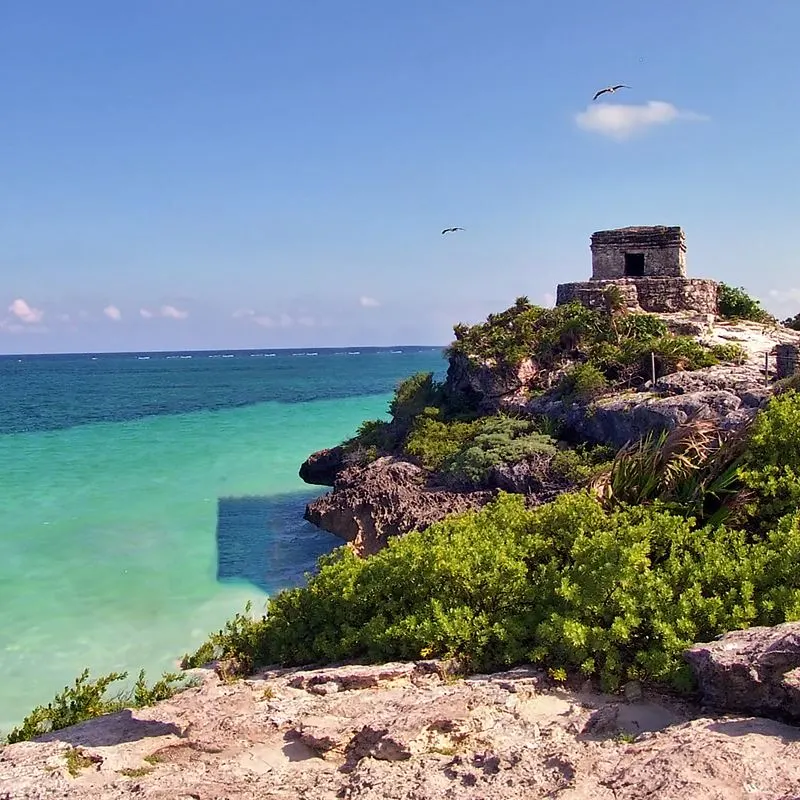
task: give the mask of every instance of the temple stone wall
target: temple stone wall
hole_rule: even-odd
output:
[[[592,268],[592,280],[606,280],[626,277],[625,253],[644,255],[644,266],[643,277],[684,277],[686,273],[686,250],[685,237],[681,228],[677,226],[639,226],[596,232],[591,236]]]
[[[603,308],[605,304],[604,293],[606,288],[613,285],[619,288],[625,303],[629,309],[658,313],[669,313],[679,311],[690,311],[706,314],[717,314],[717,305],[718,283],[712,280],[675,277],[658,278],[654,277],[647,278],[625,278],[614,280],[599,280],[562,284],[558,286],[556,304],[560,305],[576,300],[591,308]]]

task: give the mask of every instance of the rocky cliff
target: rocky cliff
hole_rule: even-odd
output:
[[[149,708],[115,714],[0,749],[0,798],[7,800],[129,800],[296,800],[387,800],[507,800],[541,798],[568,800],[686,800],[693,797],[708,800],[798,800],[800,796],[800,736],[797,728],[775,720],[775,705],[765,698],[781,698],[796,712],[800,691],[792,673],[800,669],[799,623],[777,628],[736,632],[720,641],[695,647],[687,656],[700,677],[703,695],[694,702],[632,683],[617,695],[605,695],[590,684],[557,684],[535,669],[522,667],[503,673],[455,677],[450,663],[429,661],[307,670],[267,670],[235,682],[220,679],[213,670],[200,670],[202,684]],[[730,700],[735,713],[724,713]]]
[[[570,441],[611,445],[616,448],[654,432],[671,429],[696,419],[714,420],[723,429],[736,428],[750,421],[772,394],[776,344],[800,344],[800,333],[789,329],[744,321],[734,322],[719,320],[709,315],[678,313],[658,315],[674,335],[688,336],[706,346],[735,344],[742,350],[741,364],[726,363],[694,370],[679,369],[651,381],[589,401],[566,397],[556,388],[564,369],[543,370],[529,357],[513,368],[490,361],[474,360],[457,351],[451,355],[443,393],[452,401],[486,415],[500,412],[532,419],[550,419]],[[349,466],[341,446],[314,454],[301,466],[300,475],[309,483],[334,487],[333,491],[307,505],[306,519],[348,541],[358,553],[366,555],[383,547],[389,537],[425,527],[445,516],[485,504],[496,489],[526,494],[532,503],[545,501],[575,485],[567,480],[537,481],[526,462],[495,469],[479,491],[465,492],[437,486],[437,480],[403,456],[380,459],[368,465]],[[531,397],[530,386],[545,386]]]

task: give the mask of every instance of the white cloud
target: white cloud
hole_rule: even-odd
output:
[[[251,309],[238,309],[232,313],[233,318],[240,318],[251,317],[256,314],[255,310]]]
[[[543,302],[545,307],[552,307],[555,305],[556,297],[552,293],[548,292],[543,295]]]
[[[783,306],[787,306],[791,305],[796,306],[800,306],[800,288],[789,288],[780,290],[775,289],[769,290],[769,295],[775,304]]]
[[[274,327],[277,323],[270,317],[266,315],[256,315],[251,317],[254,323],[262,327]]]
[[[70,315],[66,313],[63,313],[58,315],[58,320],[61,322],[68,323],[72,320],[71,319]]]
[[[121,312],[119,308],[113,305],[109,305],[103,309],[103,314],[110,319],[114,321],[120,321],[122,317]]]
[[[27,323],[20,323],[7,318],[0,320],[0,331],[16,334],[44,333],[48,332],[48,328],[44,325]]]
[[[171,305],[163,305],[160,309],[160,314],[162,317],[180,320],[186,319],[189,315],[188,311],[181,310]]]
[[[376,299],[371,297],[365,296],[360,296],[359,302],[362,307],[378,307],[382,304]]]
[[[314,327],[316,323],[314,318],[309,316],[302,316],[297,319],[297,324],[307,327]]]
[[[18,298],[12,302],[8,309],[16,318],[26,324],[35,324],[40,322],[45,314],[42,310],[32,307],[23,298]]]
[[[590,104],[585,111],[578,113],[575,117],[576,124],[583,129],[601,134],[617,140],[624,140],[653,126],[668,124],[679,120],[694,121],[707,121],[709,117],[691,111],[681,110],[669,102],[651,100],[642,105],[599,103]]]
[[[279,316],[278,324],[282,327],[290,327],[293,323],[293,318],[287,314],[283,313]]]
[[[140,308],[139,313],[142,318],[146,319],[150,319],[154,316],[153,312],[145,308]]]

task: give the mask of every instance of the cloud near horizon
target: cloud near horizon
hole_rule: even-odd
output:
[[[367,296],[362,296],[359,298],[359,302],[362,307],[369,308],[379,307],[382,304],[377,299]]]
[[[23,298],[17,298],[8,306],[8,311],[21,322],[27,324],[35,324],[41,322],[44,316],[44,311],[30,306]]]
[[[140,308],[139,313],[142,318],[147,319],[151,319],[157,316],[170,319],[180,320],[184,320],[189,317],[189,312],[170,305],[162,305],[156,312],[152,311],[146,308]]]
[[[160,309],[160,316],[177,320],[183,320],[189,317],[188,311],[182,310],[170,305],[163,305]]]
[[[640,105],[601,103],[592,103],[583,111],[575,115],[575,123],[582,129],[600,134],[619,141],[628,139],[652,127],[680,121],[709,121],[708,116],[691,111],[679,109],[671,103],[652,100]]]
[[[108,318],[113,321],[119,321],[122,319],[122,315],[120,309],[114,305],[109,305],[103,309],[103,314]]]
[[[316,321],[312,316],[302,315],[295,318],[285,313],[283,313],[276,317],[264,314],[259,314],[255,309],[239,309],[233,312],[232,317],[236,319],[248,319],[258,326],[266,328],[272,328],[279,327],[286,328],[295,325],[307,327],[315,327]]]

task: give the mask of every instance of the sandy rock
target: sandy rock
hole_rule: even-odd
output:
[[[800,743],[797,729],[769,720],[740,717],[701,718],[698,711],[663,697],[621,703],[620,697],[555,689],[538,670],[523,668],[460,680],[442,679],[436,662],[301,670],[267,671],[229,685],[203,670],[204,683],[156,706],[93,720],[30,742],[7,746],[0,750],[0,798],[19,800],[131,800],[177,800],[285,800],[289,798],[371,800],[519,800],[538,797],[571,800],[631,800],[657,796],[660,800],[766,798],[773,800],[797,798],[800,781]],[[65,752],[77,745],[91,761],[73,777],[66,768]],[[319,695],[312,689],[335,682],[341,690]]]
[[[710,706],[800,723],[800,623],[792,622],[772,627],[758,627],[728,633],[712,643],[694,645],[685,655],[697,678],[704,700]]]

